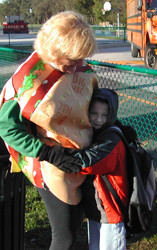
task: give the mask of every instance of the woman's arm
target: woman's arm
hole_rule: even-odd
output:
[[[8,100],[10,101],[5,102],[2,107],[0,111],[0,135],[5,142],[11,147],[15,149],[17,151],[26,156],[37,158],[39,152],[43,144],[39,139],[28,133],[27,123],[26,119],[22,117],[20,110],[20,108],[17,102],[13,100]]]
[[[46,161],[53,164],[61,170],[70,173],[75,173],[80,172],[81,166],[81,162],[80,158],[74,157],[74,153],[76,153],[75,149],[67,149],[60,146],[49,146],[44,144],[37,138],[28,132],[28,121],[22,117],[19,106],[17,102],[12,100],[8,100],[10,101],[5,102],[2,107],[0,113],[0,135],[5,142],[11,147],[25,156],[36,158],[39,156],[39,161]]]

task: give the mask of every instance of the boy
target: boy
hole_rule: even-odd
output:
[[[108,128],[114,125],[118,108],[118,95],[112,90],[102,88],[94,91],[91,103],[89,109],[89,119],[94,131],[92,146],[88,149],[77,153],[77,157],[80,157],[83,162],[82,167],[81,174],[89,174],[82,186],[84,207],[85,215],[88,219],[89,250],[126,250],[125,228],[123,223],[124,217],[110,192],[103,181],[103,175],[106,175],[122,201],[126,207],[128,201],[127,197],[128,193],[128,187],[126,169],[126,149],[120,137],[114,132],[108,130]]]

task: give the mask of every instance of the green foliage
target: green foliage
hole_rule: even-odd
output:
[[[75,6],[76,10],[86,16],[88,21],[92,23],[92,19],[93,15],[92,8],[94,4],[94,1],[92,0],[78,0],[77,2],[76,0]]]
[[[87,19],[90,24],[98,24],[103,21],[113,23],[117,23],[117,15],[116,11],[108,11],[103,15],[101,10],[105,1],[103,0],[75,0],[71,1],[67,0],[41,0],[43,1],[35,0],[4,0],[0,5],[0,23],[5,22],[5,16],[16,15],[21,15],[26,22],[36,24],[42,24],[53,15],[59,12],[67,10],[76,10],[82,14],[86,16]],[[118,10],[120,14],[120,23],[126,23],[126,0],[111,0],[111,7]],[[30,13],[30,9],[32,9],[32,13]]]
[[[54,13],[55,15],[56,5],[57,2],[56,2],[52,0],[44,0],[40,1],[36,0],[33,0],[32,3],[32,5],[33,15],[36,20],[37,23],[42,23],[49,19]],[[61,6],[58,6],[58,12],[61,11],[63,10],[59,8]]]
[[[97,1],[99,0],[94,0],[93,13],[95,17],[95,24],[99,24],[99,22],[101,22],[105,21],[105,19],[103,15],[102,14],[102,10],[101,10],[103,6],[102,0]]]

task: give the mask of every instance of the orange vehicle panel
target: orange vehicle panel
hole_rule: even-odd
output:
[[[127,40],[141,52],[141,56],[144,57],[146,45],[149,43],[150,44],[157,44],[157,13],[155,13],[155,8],[157,8],[157,4],[156,0],[145,0],[141,1],[141,7],[140,9],[138,5],[139,1],[137,0],[127,0]],[[148,18],[147,15],[148,11],[152,13],[152,18]]]

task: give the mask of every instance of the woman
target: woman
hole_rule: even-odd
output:
[[[84,65],[84,58],[94,53],[96,46],[96,42],[92,30],[80,14],[72,11],[63,12],[51,17],[43,26],[39,32],[35,44],[35,50],[31,55],[17,70],[5,85],[1,94],[0,129],[0,135],[6,143],[11,156],[12,168],[12,172],[18,171],[22,171],[37,188],[38,192],[42,197],[46,207],[52,230],[52,239],[50,250],[68,250],[72,249],[76,240],[76,235],[83,219],[83,215],[81,202],[82,196],[80,186],[85,179],[85,176],[78,174],[69,174],[69,169],[73,163],[76,163],[78,168],[75,172],[79,172],[80,166],[80,160],[77,158],[70,157],[66,150],[54,145],[61,145],[65,147],[72,148],[88,147],[90,145],[92,136],[92,129],[88,119],[87,112],[93,91],[97,86],[97,80],[96,75],[88,65]],[[62,157],[58,157],[64,152],[64,158],[70,159],[71,164],[63,164]],[[66,169],[66,173],[62,171]]]

